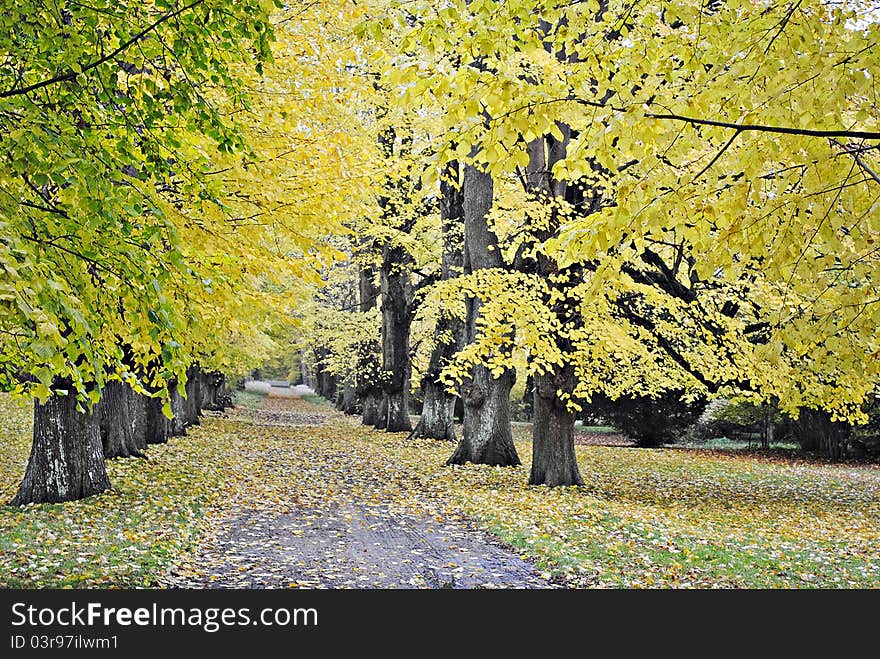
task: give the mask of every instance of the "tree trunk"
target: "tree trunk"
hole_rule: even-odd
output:
[[[159,444],[167,442],[172,433],[171,427],[172,423],[162,412],[163,402],[161,398],[144,397],[145,401],[146,414],[145,425],[145,438],[148,444]]]
[[[583,329],[583,319],[579,311],[580,303],[569,292],[583,281],[583,273],[578,266],[560,268],[558,263],[539,250],[530,265],[559,295],[545,299],[561,329],[551,338],[563,356],[564,366],[554,366],[550,372],[533,375],[533,459],[529,484],[554,486],[583,484],[577,463],[574,443],[574,425],[577,415],[566,407],[576,387],[577,381],[572,363],[574,349],[569,334]],[[558,140],[552,137],[538,138],[528,145],[529,158],[527,186],[537,199],[551,202],[555,199],[564,199],[584,213],[593,212],[597,207],[583,203],[581,186],[568,186],[566,182],[552,177],[553,166],[565,157],[570,133],[569,127],[558,124],[563,138]],[[539,244],[558,235],[560,220],[556,204],[550,204],[550,219],[535,225],[532,232],[535,242]]]
[[[376,429],[383,430],[387,428],[388,412],[388,395],[384,393],[379,397],[378,408],[378,417],[376,422],[374,425]]]
[[[412,436],[432,439],[452,441],[457,441],[454,427],[454,411],[457,397],[449,394],[441,384],[429,383],[423,386],[424,400],[421,417]]]
[[[354,381],[355,394],[360,401],[363,425],[377,426],[379,422],[380,410],[380,402],[382,397],[381,380],[381,366],[378,355],[382,347],[374,340],[362,342],[357,345],[358,356]],[[374,271],[369,267],[362,267],[359,271],[359,309],[361,313],[366,313],[375,308],[379,294],[379,289],[374,282]]]
[[[523,401],[523,410],[526,422],[534,419],[534,402],[535,391],[534,376],[530,374],[527,377],[524,388]]]
[[[169,436],[182,436],[186,434],[186,415],[185,402],[178,390],[176,380],[170,380],[168,386],[173,417],[170,424],[170,429]]]
[[[343,388],[343,396],[342,411],[347,415],[354,415],[359,413],[358,399],[353,376],[349,376],[345,380]]]
[[[105,386],[101,399],[95,409],[98,416],[104,457],[109,458],[145,457],[146,439],[144,432],[145,415],[140,413],[137,395],[129,385],[123,382],[113,381]]]
[[[384,428],[387,432],[407,432],[412,430],[412,425],[409,413],[409,391],[403,391],[390,394],[385,398],[386,402],[386,422]]]
[[[200,396],[199,397],[199,406],[200,410],[206,410],[213,409],[214,399],[216,394],[213,374],[200,370],[198,375]]]
[[[512,439],[509,414],[509,396],[515,377],[512,370],[495,379],[486,367],[480,365],[473,368],[472,377],[462,388],[462,396],[465,408],[463,430],[463,436],[454,453],[447,461],[447,465],[471,463],[501,466],[515,466],[521,464]]]
[[[228,384],[226,376],[220,372],[215,372],[216,389],[214,399],[214,406],[211,408],[216,411],[223,411],[228,407],[232,407],[232,396],[227,385]]]
[[[509,369],[496,379],[485,366],[479,365],[473,368],[470,379],[462,385],[462,397],[464,405],[463,437],[447,464],[463,464],[467,462],[496,465],[519,465],[520,461],[513,442],[510,426],[509,397],[515,378],[515,373]],[[463,209],[465,221],[465,243],[464,266],[466,274],[485,268],[503,267],[503,263],[495,234],[489,229],[487,215],[492,206],[493,186],[492,177],[469,164],[463,167]],[[476,337],[480,303],[478,299],[469,299],[467,303],[466,338],[471,342]]]
[[[185,412],[185,425],[200,425],[199,415],[200,411],[199,405],[201,396],[200,387],[200,369],[196,366],[192,366],[187,371],[187,381],[185,387],[186,396],[184,408]]]
[[[388,432],[411,431],[412,427],[409,415],[409,397],[411,365],[409,359],[409,343],[411,320],[411,307],[413,295],[408,268],[409,256],[403,247],[387,243],[383,250],[383,263],[380,273],[382,300],[382,360],[384,375],[382,379],[385,405],[385,417],[383,428]]]
[[[380,384],[381,378],[381,367],[378,356],[380,348],[377,341],[366,341],[357,345],[358,356],[356,374],[355,390],[362,405],[362,424],[376,427],[380,422],[380,404],[383,396]]]
[[[381,395],[369,394],[362,397],[362,424],[365,425],[377,426],[379,424]]]
[[[574,442],[573,431],[576,414],[568,410],[565,403],[558,395],[559,388],[566,390],[573,390],[573,368],[569,366],[562,369],[561,373],[551,373],[534,376],[533,458],[529,482],[530,486],[542,484],[552,486],[583,484],[577,463]]]
[[[96,414],[77,412],[75,394],[53,395],[44,405],[35,401],[33,435],[33,443],[24,478],[11,504],[17,506],[33,503],[54,503],[83,499],[109,489],[111,485],[105,467],[101,440],[99,419]]]
[[[443,440],[456,441],[454,426],[454,413],[457,396],[449,392],[440,381],[441,372],[464,344],[464,326],[460,321],[441,311],[434,334],[436,344],[430,358],[427,370],[420,384],[424,399],[421,416],[413,435],[419,437]],[[463,199],[459,182],[459,164],[454,161],[447,165],[440,184],[440,204],[443,235],[443,250],[441,260],[441,280],[449,280],[459,275],[463,267],[463,230]]]

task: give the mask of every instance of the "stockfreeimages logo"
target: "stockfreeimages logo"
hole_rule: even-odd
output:
[[[110,607],[98,602],[92,602],[82,605],[72,601],[69,606],[39,607],[23,602],[16,602],[11,607],[13,627],[27,626],[32,627],[100,627],[104,628],[123,627],[169,627],[198,628],[211,634],[225,627],[286,627],[293,626],[318,627],[318,614],[315,608],[264,608],[255,613],[249,608],[193,607],[161,607],[155,603],[148,607]]]

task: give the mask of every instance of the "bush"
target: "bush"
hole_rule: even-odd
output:
[[[641,447],[655,447],[665,443],[673,443],[701,416],[706,405],[706,399],[699,399],[693,402],[686,402],[682,400],[683,391],[669,391],[656,398],[641,396],[633,396],[623,397],[613,400],[602,394],[593,395],[591,403],[585,405],[583,418],[592,422],[603,421],[613,426],[632,439]]]
[[[773,403],[756,403],[746,400],[731,401],[719,399],[709,404],[704,414],[691,430],[692,439],[703,440],[724,437],[728,439],[758,441],[763,448],[768,448],[771,442],[785,441],[791,434],[791,420],[781,414]]]

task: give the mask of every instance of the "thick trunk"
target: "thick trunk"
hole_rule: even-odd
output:
[[[555,366],[549,373],[533,375],[533,458],[529,484],[558,486],[583,484],[576,460],[573,432],[576,415],[566,407],[566,399],[571,397],[576,387],[577,381],[571,361],[573,349],[568,332],[582,330],[583,324],[579,301],[571,296],[570,291],[583,281],[583,275],[578,265],[562,269],[556,261],[539,251],[532,265],[538,273],[557,294],[545,299],[562,330],[551,337],[564,359],[564,366]],[[538,200],[550,202],[554,199],[565,199],[575,207],[580,204],[583,212],[588,213],[596,209],[581,203],[583,194],[578,185],[570,189],[566,182],[553,178],[552,173],[555,164],[565,156],[571,130],[566,126],[557,123],[563,139],[549,137],[536,139],[529,146],[528,187]],[[540,243],[556,236],[561,221],[556,211],[556,206],[551,204],[550,217],[533,228],[534,239]]]
[[[215,381],[212,373],[208,373],[200,370],[198,375],[199,379],[199,389],[200,393],[199,400],[199,406],[200,410],[208,410],[213,409],[214,401],[216,393]]]
[[[145,436],[147,443],[152,444],[166,443],[169,437],[172,433],[172,422],[162,413],[163,401],[161,398],[150,398],[144,397],[146,410],[145,429]]]
[[[368,394],[362,397],[362,404],[363,408],[362,413],[362,424],[365,425],[378,426],[380,415],[380,407],[381,395],[373,394]]]
[[[384,393],[379,397],[378,408],[378,416],[375,424],[374,425],[376,429],[383,430],[387,428],[388,412],[388,395]]]
[[[462,385],[462,397],[464,404],[463,436],[455,452],[446,464],[463,464],[467,462],[496,465],[519,465],[520,461],[513,443],[510,426],[509,397],[515,378],[514,372],[508,370],[496,379],[485,366],[479,365],[473,368],[470,379]],[[466,274],[480,269],[504,267],[496,237],[488,225],[487,215],[492,206],[493,186],[491,176],[470,165],[465,165],[463,175],[463,210],[465,222],[465,243],[464,266]],[[469,299],[467,305],[466,337],[469,342],[476,338],[480,306],[479,299]]]
[[[216,371],[206,373],[202,373],[200,378],[201,402],[200,408],[203,410],[222,411],[227,407],[232,406],[232,401],[231,396],[227,388],[226,376],[222,372]]]
[[[378,426],[380,417],[380,402],[383,396],[380,384],[381,380],[381,367],[378,355],[380,348],[377,341],[368,341],[357,345],[358,357],[356,373],[355,391],[362,404],[362,423],[365,425]]]
[[[382,381],[385,405],[385,419],[382,427],[389,432],[411,431],[412,425],[409,416],[409,397],[411,365],[409,359],[409,342],[411,319],[411,307],[413,294],[408,269],[409,257],[403,247],[386,244],[383,253],[383,265],[381,270],[382,316],[382,362],[385,375]]]
[[[217,372],[215,376],[215,379],[217,383],[213,409],[217,411],[222,411],[233,405],[232,395],[228,388],[228,384],[225,374]]]
[[[534,401],[535,391],[534,376],[528,374],[524,388],[523,401],[523,411],[526,421],[532,421],[534,414]]]
[[[32,447],[24,478],[11,505],[23,505],[31,503],[53,503],[83,499],[109,489],[110,483],[105,467],[101,440],[98,414],[77,412],[75,395],[56,396],[50,397],[45,404],[35,403]]]
[[[325,389],[324,398],[329,401],[334,401],[335,399],[337,388],[337,376],[331,373],[327,373],[325,380]]]
[[[199,405],[201,395],[200,388],[199,367],[191,367],[187,372],[187,381],[185,387],[186,396],[184,405],[185,425],[200,425],[199,417],[200,409]]]
[[[360,413],[354,378],[351,376],[346,378],[343,388],[343,396],[342,411],[348,415],[354,415]]]
[[[344,383],[343,386],[337,386],[334,404],[334,406],[338,411],[342,411],[344,406]]]
[[[456,441],[454,426],[454,413],[457,396],[448,392],[445,386],[440,383],[441,372],[464,344],[464,325],[459,319],[441,313],[434,334],[436,344],[421,384],[424,401],[421,416],[413,436],[442,440]],[[443,250],[441,260],[441,280],[448,280],[458,276],[462,272],[464,246],[463,201],[459,179],[459,164],[453,161],[447,165],[440,183],[441,196],[440,203],[443,234]]]
[[[407,390],[391,393],[385,397],[386,405],[386,420],[384,428],[387,432],[408,432],[412,430],[412,424],[409,415],[409,394]]]
[[[168,386],[173,417],[170,424],[169,432],[169,436],[182,436],[186,434],[186,417],[185,400],[178,391],[176,379],[169,382]]]
[[[146,438],[144,432],[144,416],[139,411],[138,397],[130,386],[121,382],[114,381],[107,384],[102,393],[102,397],[96,408],[96,413],[99,417],[101,439],[105,458],[128,457],[143,457],[146,446]]]
[[[576,458],[573,430],[576,417],[575,413],[568,410],[565,403],[558,395],[560,384],[565,390],[572,387],[570,368],[565,368],[562,374],[551,373],[534,376],[533,456],[529,485],[542,484],[552,486],[583,484]]]
[[[515,379],[514,373],[509,371],[495,379],[484,365],[473,368],[472,377],[462,388],[465,411],[464,415],[463,436],[454,453],[447,462],[448,465],[471,463],[507,466],[515,466],[521,464],[512,439],[509,414],[509,395]]]
[[[456,441],[454,425],[454,411],[457,397],[448,393],[443,386],[435,383],[429,383],[423,386],[424,396],[424,402],[421,417],[413,436],[441,440]]]

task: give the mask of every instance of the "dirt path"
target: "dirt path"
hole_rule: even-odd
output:
[[[220,520],[212,540],[199,547],[192,562],[203,567],[202,574],[170,575],[162,584],[169,587],[198,588],[530,588],[552,587],[535,566],[504,547],[492,536],[463,520],[406,512],[381,500],[360,500],[350,497],[339,500],[317,498],[282,515],[272,510],[244,509]],[[264,430],[268,426],[282,430],[300,426],[320,426],[328,421],[319,413],[288,409],[308,389],[270,388],[267,410],[252,411],[252,423]],[[369,467],[347,453],[329,448],[321,458],[325,470],[329,464],[344,482],[354,472],[361,479],[387,478],[378,469],[372,474]]]

